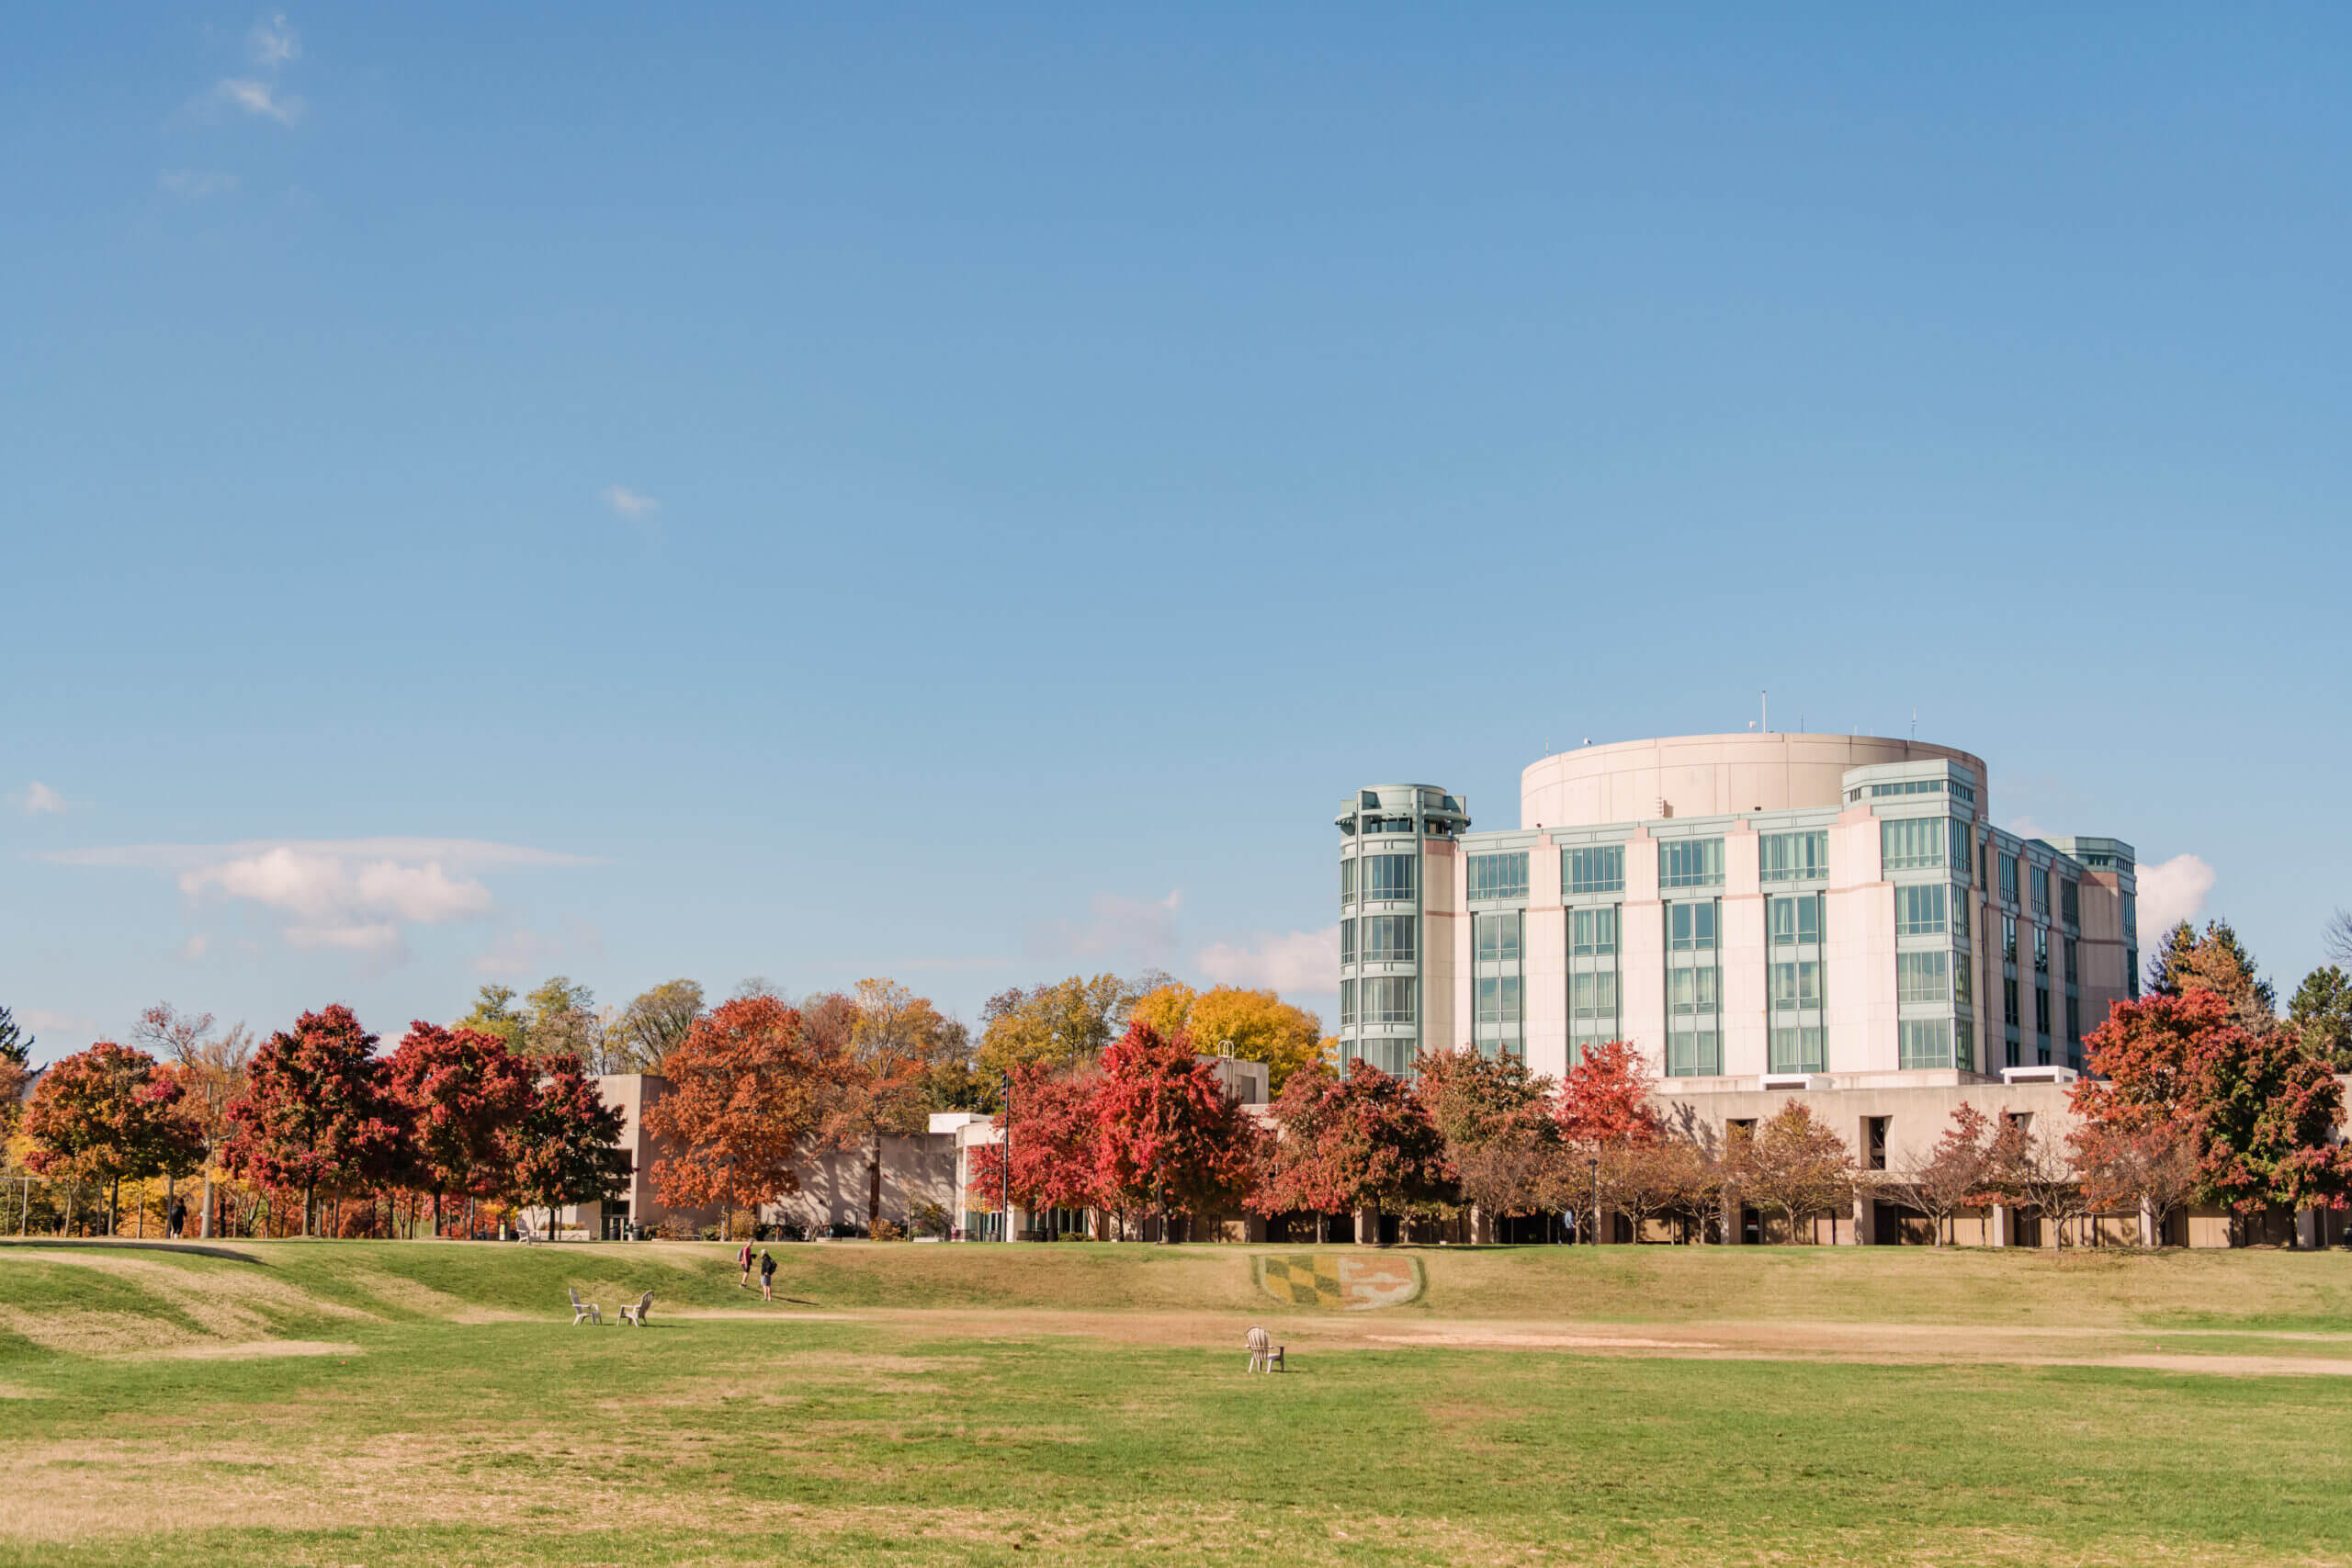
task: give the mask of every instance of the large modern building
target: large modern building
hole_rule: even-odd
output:
[[[2112,838],[2024,839],[1992,825],[1993,784],[1981,758],[1917,740],[1824,734],[1751,733],[1650,739],[1587,747],[1539,760],[1523,772],[1517,827],[1474,832],[1466,801],[1435,785],[1389,784],[1358,790],[1340,809],[1340,1056],[1404,1073],[1420,1050],[1472,1045],[1557,1076],[1590,1043],[1626,1039],[1678,1092],[1945,1085],[2065,1077],[2113,1001],[2138,994],[2133,849]]]

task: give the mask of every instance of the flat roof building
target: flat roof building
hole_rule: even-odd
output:
[[[2082,1042],[2116,1000],[2137,995],[2138,946],[2132,846],[2110,838],[2024,839],[1991,825],[1989,771],[1973,753],[1914,740],[1847,735],[1747,733],[1591,745],[1540,760],[1523,771],[1519,827],[1476,833],[1465,800],[1434,785],[1386,784],[1357,790],[1337,814],[1340,840],[1340,1056],[1402,1074],[1420,1050],[1470,1045],[1556,1077],[1589,1045],[1626,1039],[1679,1090],[1980,1082],[1997,1077],[2054,1077],[2081,1066]]]

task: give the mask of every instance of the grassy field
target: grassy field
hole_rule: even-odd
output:
[[[721,1247],[282,1243],[196,1252],[0,1247],[0,1563],[463,1564],[1212,1562],[1352,1562],[2351,1563],[2352,1257],[2264,1253],[2070,1256],[1901,1249],[1510,1249],[1420,1252],[1427,1289],[1408,1305],[1359,1314],[1283,1306],[1258,1291],[1249,1248],[786,1247],[775,1308],[746,1298]],[[655,1328],[569,1327],[567,1281],[605,1306],[656,1290]],[[1239,1336],[1263,1322],[1294,1351],[1287,1376],[1244,1377]]]

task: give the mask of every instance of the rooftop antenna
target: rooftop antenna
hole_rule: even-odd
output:
[[[1770,733],[1769,719],[1769,690],[1759,691],[1759,726],[1763,733]]]
[[[1910,739],[1916,743],[1917,734],[1917,711],[1915,705],[1912,711]]]

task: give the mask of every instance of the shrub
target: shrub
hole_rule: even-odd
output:
[[[907,1232],[897,1224],[888,1219],[876,1218],[871,1224],[869,1230],[870,1239],[877,1241],[898,1241],[906,1239]]]

